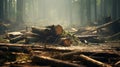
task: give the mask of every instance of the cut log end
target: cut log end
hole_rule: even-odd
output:
[[[70,46],[72,43],[72,41],[68,38],[61,38],[61,44],[64,46]]]
[[[57,35],[61,35],[63,33],[63,29],[61,25],[57,25],[56,27],[55,25],[55,34]]]

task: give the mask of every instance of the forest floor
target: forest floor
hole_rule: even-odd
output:
[[[49,64],[49,62],[45,60],[47,62],[44,64],[40,62],[34,58],[32,57],[37,56],[38,56],[42,57],[40,56],[48,57],[56,59],[58,59],[58,61],[55,61],[55,62],[59,62],[59,59],[60,60],[74,64],[76,64],[83,67],[91,67],[95,66],[97,67],[100,65],[96,64],[97,63],[94,64],[90,63],[86,64],[86,61],[82,61],[79,56],[80,54],[84,54],[84,55],[94,59],[103,63],[108,64],[113,67],[119,67],[120,65],[120,42],[116,41],[118,42],[111,42],[113,41],[99,44],[82,44],[80,45],[67,47],[55,45],[48,45],[44,46],[44,44],[34,44],[36,45],[40,45],[41,47],[37,48],[39,47],[32,48],[32,52],[30,53],[19,52],[18,50],[18,52],[10,51],[6,51],[0,50],[0,54],[2,58],[0,58],[0,62],[4,64],[1,64],[1,67],[30,67],[53,67],[54,65],[54,63],[53,64]],[[62,66],[56,65],[55,67],[64,67]],[[70,56],[71,52],[73,52],[72,57],[71,54]],[[8,43],[4,43],[2,44],[6,44]],[[67,55],[68,53],[68,57]],[[95,65],[99,65],[97,66]],[[75,52],[77,53],[74,53]],[[64,56],[65,55],[67,56]]]
[[[90,31],[87,31],[83,32],[84,35],[79,34],[78,36],[64,31],[62,27],[59,25],[57,26],[50,26],[51,31],[49,31],[49,28],[42,29],[32,28],[34,29],[30,32],[26,31],[19,32],[13,32],[11,37],[7,35],[7,37],[1,36],[0,37],[0,67],[120,67],[120,42],[119,37],[120,33],[114,35],[107,38],[95,35],[87,35]],[[117,37],[119,38],[115,41],[113,41],[111,40],[116,38]],[[59,35],[59,39],[55,36],[53,35]],[[111,41],[106,41],[110,38]],[[77,32],[78,33],[80,33],[81,30]],[[52,41],[57,42],[53,44],[54,43]],[[8,34],[11,35],[11,33]],[[16,37],[12,38],[14,36]],[[50,34],[52,35],[47,35]],[[15,34],[17,33],[17,35]],[[86,32],[87,34],[85,34]],[[26,42],[27,44],[25,44]],[[82,36],[79,36],[80,35]],[[7,39],[4,39],[5,38]],[[105,39],[107,40],[104,40]],[[40,40],[42,41],[39,41]],[[59,41],[56,41],[57,40]],[[28,43],[27,42],[28,40]]]

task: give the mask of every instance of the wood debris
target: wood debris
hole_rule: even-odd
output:
[[[31,30],[15,32],[9,32],[4,36],[6,36],[5,38],[9,39],[9,42],[11,43],[4,43],[0,42],[0,65],[3,66],[15,66],[22,67],[27,66],[31,67],[33,66],[40,67],[38,66],[50,67],[54,66],[55,67],[94,67],[92,66],[99,67],[119,67],[120,63],[119,64],[120,58],[120,54],[119,45],[115,46],[111,45],[109,45],[113,43],[107,42],[105,42],[105,40],[101,38],[100,37],[99,35],[95,34],[87,34],[89,35],[84,34],[82,35],[65,31],[62,27],[61,25],[50,25],[52,26],[47,26],[43,28],[33,27],[32,26]],[[110,37],[111,39],[118,36],[120,34],[118,33]],[[88,45],[91,43],[100,43],[96,45]],[[118,44],[120,43],[118,42],[113,42]],[[99,44],[106,44],[105,46]],[[74,29],[75,33],[77,30]],[[102,25],[105,27],[107,25]],[[80,44],[85,44],[83,45],[78,45]],[[101,28],[100,26],[99,30]],[[108,25],[110,24],[106,24]],[[105,39],[107,39],[106,37]]]

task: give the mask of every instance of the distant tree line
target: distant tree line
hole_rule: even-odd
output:
[[[14,23],[13,22],[17,24],[19,23],[26,22],[26,19],[28,23],[33,17],[34,19],[34,21],[42,21],[37,19],[40,19],[38,18],[45,19],[47,15],[47,18],[53,17],[57,17],[55,15],[53,16],[49,16],[49,12],[50,12],[49,10],[53,8],[47,9],[49,8],[45,8],[51,5],[48,5],[47,1],[51,1],[51,4],[53,1],[60,2],[58,3],[54,5],[54,2],[52,7],[57,9],[58,11],[57,10],[58,17],[56,18],[60,18],[65,20],[66,19],[70,21],[66,21],[70,23],[68,24],[80,26],[81,24],[81,26],[92,25],[97,25],[106,23],[105,21],[104,23],[104,18],[109,17],[111,17],[112,20],[114,20],[120,17],[120,10],[119,3],[120,5],[120,0],[0,0],[0,20],[4,20],[5,21],[10,22]],[[55,7],[53,6],[58,6],[57,4],[59,4],[59,7]],[[60,6],[64,6],[65,7],[60,7]],[[54,9],[53,12],[55,12]]]

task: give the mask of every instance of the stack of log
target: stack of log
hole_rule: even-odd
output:
[[[42,42],[43,43],[58,44],[66,46],[70,46],[71,42],[72,43],[70,39],[71,38],[65,37],[67,36],[62,36],[64,31],[62,26],[60,25],[50,25],[52,26],[47,26],[43,28],[32,27],[31,30],[32,31],[16,32],[9,33],[8,32],[7,37],[10,41],[10,43],[16,43],[23,40],[26,41],[24,42],[28,44],[31,43]]]
[[[117,26],[118,24],[117,28],[119,28],[119,24],[120,18],[117,19],[113,21],[110,21],[102,25],[100,25],[96,27],[87,27],[91,29],[85,29],[81,30],[81,29],[76,32],[78,35],[78,33],[82,35],[83,34],[84,35],[88,34],[86,35],[91,34],[96,34],[94,33],[98,34],[99,32],[99,34],[104,32],[110,34],[112,33],[112,30],[106,29],[108,28],[112,29],[109,27],[113,27],[115,23]],[[117,31],[118,33],[120,32],[118,31]]]
[[[59,48],[61,47],[55,47],[53,46],[44,48],[44,46],[36,45],[17,44],[1,43],[0,44],[0,65],[8,64],[9,65],[21,65],[19,64],[23,65],[23,63],[28,64],[28,63],[32,64],[39,65],[38,67],[42,66],[46,66],[46,65],[50,67],[113,67],[111,66],[115,67],[119,67],[120,65],[120,57],[119,50],[117,51],[113,49],[115,48],[108,47],[110,48],[106,47],[105,50],[101,49],[96,50],[92,45],[91,47],[93,48],[89,49],[85,49],[87,48],[81,49],[77,49],[79,50],[69,48],[68,46],[67,49],[63,49],[63,47]],[[18,66],[20,67],[25,67],[23,66]],[[87,46],[88,48],[91,46]],[[17,67],[17,66],[13,66],[16,67]],[[30,65],[29,67],[31,67]]]
[[[90,27],[89,26],[87,27],[82,27],[73,33],[77,36],[75,37],[78,37],[79,38],[81,42],[86,43],[104,43],[105,41],[112,40],[119,40],[120,38],[119,34],[120,36],[120,31],[118,30],[120,26],[119,24],[120,24],[119,20],[120,22],[120,18],[117,19],[113,21],[111,21],[110,17],[108,17],[105,19],[106,23],[98,26],[94,26]]]

